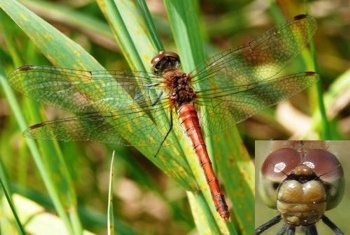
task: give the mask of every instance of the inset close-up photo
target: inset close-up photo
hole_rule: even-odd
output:
[[[350,210],[348,183],[346,180],[349,167],[348,147],[350,143],[349,141],[255,141],[256,181],[255,234],[306,234],[310,235],[335,234],[349,234],[350,230],[350,226],[346,221],[346,212]]]

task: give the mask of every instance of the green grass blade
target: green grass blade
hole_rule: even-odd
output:
[[[150,62],[153,56],[159,52],[160,48],[156,48],[151,41],[148,31],[150,25],[146,25],[143,20],[142,13],[138,7],[134,2],[122,0],[117,1],[117,5],[114,1],[108,0],[98,0],[97,2],[109,23],[116,39],[128,63],[133,70],[144,71],[150,71]],[[149,18],[151,16],[144,16]]]
[[[196,225],[199,234],[222,234],[222,231],[216,222],[211,213],[207,212],[210,211],[207,200],[202,193],[192,192],[187,191],[187,194],[191,209]]]
[[[254,212],[254,167],[243,145],[237,130],[234,127],[229,134],[225,133],[214,136],[221,141],[214,142],[214,137],[206,139],[209,151],[211,151],[211,156],[216,156],[212,160],[217,167],[219,172],[222,177],[222,183],[226,190],[227,195],[232,203],[232,208],[231,213],[235,213],[231,217],[234,223],[223,223],[222,219],[218,217],[207,189],[207,185],[204,178],[199,184],[203,193],[204,192],[207,203],[212,210],[206,212],[211,213],[222,233],[227,232],[229,230],[231,234],[236,234],[239,230],[244,234],[252,234],[254,227],[253,228],[254,215],[250,212]],[[201,27],[198,17],[198,7],[195,1],[176,1],[164,0],[169,17],[169,19],[182,60],[183,67],[185,71],[190,71],[205,60],[204,58],[202,34],[200,31]],[[205,221],[199,220],[196,225],[202,226]],[[193,159],[193,165],[198,164],[197,159]]]
[[[80,32],[82,32],[86,35],[93,41],[104,46],[116,46],[112,32],[108,25],[100,19],[91,17],[91,16],[72,9],[62,4],[56,4],[50,1],[36,0],[38,1],[23,1],[24,6],[31,10],[35,12],[45,19],[48,20],[60,23],[65,26],[67,26],[70,28],[76,29]]]
[[[319,113],[321,120],[320,131],[319,129],[320,137],[318,138],[326,140],[330,140],[334,139],[334,133],[332,133],[331,129],[330,124],[327,117],[325,105],[324,100],[324,91],[322,85],[322,76],[320,80],[316,85],[317,89],[317,105]],[[311,46],[311,50],[313,62],[315,68],[315,72],[319,74],[319,70],[318,65],[316,58],[316,52],[314,43],[312,41]]]
[[[108,235],[114,235],[115,224],[114,223],[113,204],[112,199],[113,201],[113,187],[112,189],[113,183],[113,168],[115,153],[113,150],[113,152],[110,163],[109,181],[108,192],[108,199],[107,218],[107,227]]]
[[[198,5],[197,1],[171,1],[165,0],[164,3],[168,14],[169,20],[170,25],[172,29],[176,45],[177,45],[178,51],[182,61],[182,66],[185,71],[189,71],[194,70],[195,66],[205,61],[205,56],[204,56],[202,35],[200,31],[201,27],[199,23],[198,12]]]
[[[143,19],[151,16],[142,12],[140,7],[131,1],[120,0],[117,4],[110,0],[99,0],[98,3],[101,9],[109,23],[123,53],[131,68],[140,71],[150,71],[151,66],[150,62],[153,57],[158,53],[161,48],[157,48],[148,32],[150,31],[154,31],[154,29],[149,29],[154,25],[145,23]],[[171,141],[172,145],[161,149],[160,154],[156,157],[145,149],[140,148],[139,150],[168,175],[175,179],[178,182],[188,189],[194,189],[195,187],[194,181],[187,164],[183,157],[175,157],[183,155],[181,152],[182,148],[176,137],[172,136],[166,137]],[[167,111],[164,114],[164,118],[170,115]],[[146,22],[153,20],[149,19]],[[159,45],[161,43],[155,43]],[[154,128],[158,128],[156,125]]]
[[[61,218],[64,222],[68,231],[70,230],[70,234],[73,234],[73,229],[72,229],[68,218],[65,212],[64,206],[62,202],[59,197],[56,186],[51,177],[49,170],[48,170],[43,158],[40,153],[39,149],[33,140],[28,139],[27,142],[29,148],[35,161],[40,173],[49,192],[55,205],[58,212]],[[1,79],[1,84],[12,109],[19,125],[21,130],[25,129],[27,125],[23,117],[23,115],[18,103],[17,102],[12,90],[5,79]]]
[[[16,226],[18,233],[24,235],[25,233],[25,232],[24,228],[20,220],[16,209],[11,196],[8,183],[5,181],[6,179],[4,166],[1,160],[0,161],[0,184],[2,189],[2,193],[5,195],[7,203],[9,204],[11,211],[14,217]],[[4,78],[2,73],[0,73],[0,80],[2,80]]]
[[[78,44],[74,42],[49,24],[21,5],[18,2],[10,0],[4,0],[0,5],[2,8],[12,19],[28,36],[40,50],[54,65],[67,68],[84,69],[88,69],[103,70],[103,67]]]
[[[164,1],[169,20],[181,60],[184,71],[189,71],[194,68],[196,64],[204,61],[204,56],[201,41],[198,30],[197,8],[193,1],[168,1]],[[207,183],[202,170],[191,146],[185,149],[187,161],[189,162],[192,171],[195,175],[196,180],[200,189],[200,192],[194,193],[193,196],[194,200],[190,200],[191,207],[196,209],[192,211],[197,227],[200,227],[204,232],[208,230],[217,231],[218,227],[217,223],[221,223],[222,220],[215,211]],[[224,225],[222,225],[222,232],[227,232]],[[205,199],[203,202],[201,193],[203,193]],[[194,203],[197,205],[192,205]]]
[[[67,67],[76,69],[103,70],[102,66],[83,49],[79,45],[75,43],[48,24],[18,4],[18,8],[14,7],[14,11],[11,16],[13,19],[30,38],[50,61],[55,65],[61,67]],[[159,51],[156,49],[151,49],[149,40],[139,40],[148,36],[144,33],[138,33],[138,19],[137,14],[132,14],[123,16],[128,20],[125,20],[124,25],[128,25],[127,30],[132,30],[132,33],[128,33],[134,39],[130,41],[130,37],[121,37],[122,41],[127,41],[128,45],[123,51],[126,51],[126,58],[132,61],[131,67],[140,70],[144,69],[143,62],[149,64],[150,59]],[[170,162],[168,157],[180,155],[181,147],[176,147],[177,139],[172,146],[163,150],[159,156],[155,157],[146,150],[141,150],[152,161],[169,175],[187,188],[191,189],[195,189],[195,184],[188,168],[187,164],[183,158],[177,157],[173,157]],[[124,11],[118,10],[125,5],[119,3],[117,9],[115,5],[106,5],[102,4],[108,14],[106,17],[112,26],[113,32],[117,32],[117,29],[126,29],[122,27],[120,21],[114,19],[113,16],[120,16],[119,12],[127,13],[130,9]],[[3,2],[1,7],[11,12],[10,6],[10,0]],[[27,16],[22,18],[14,12],[22,12],[26,12]],[[139,127],[133,127],[136,133]],[[125,1],[127,8],[130,2]],[[136,28],[128,27],[134,24]],[[148,31],[143,28],[143,32]],[[134,53],[132,57],[129,54]],[[108,1],[104,3],[112,3]],[[125,44],[121,43],[122,47]],[[141,56],[138,55],[140,52]]]
[[[81,226],[76,211],[76,198],[72,183],[66,166],[57,144],[50,143],[42,145],[42,156],[34,141],[27,139],[27,143],[41,175],[49,192],[57,210],[60,216],[65,223],[66,227],[70,234],[81,234]],[[62,43],[66,38],[55,40],[60,33],[55,29],[22,6],[16,2],[6,1],[1,2],[0,6],[27,34],[33,42],[37,44],[47,57],[51,59],[55,63],[63,64],[61,66],[68,66],[69,60],[65,57],[61,57],[57,50]],[[22,131],[28,126],[23,119],[23,115],[15,100],[11,90],[8,86],[6,81],[4,81],[6,93],[11,106],[16,116]],[[70,62],[76,61],[72,54]],[[64,212],[69,207],[69,213]],[[79,49],[72,52],[79,53]],[[58,58],[55,58],[56,53]],[[50,158],[44,158],[50,156]]]
[[[160,40],[156,31],[155,24],[154,26],[153,20],[147,5],[145,1],[143,0],[137,0],[138,5],[143,17],[146,27],[148,30],[149,38],[154,48],[156,48],[158,51],[163,50],[162,42]]]
[[[348,96],[350,88],[350,70],[348,70],[336,78],[329,88],[328,91],[323,94],[323,98],[325,107],[325,109],[331,120],[335,119],[335,116],[339,115],[340,110],[341,110],[345,107],[347,103],[345,103],[349,100]],[[340,126],[335,123],[334,122],[332,130],[332,139],[346,139],[346,136],[342,135]],[[316,115],[314,115],[314,126],[317,127],[322,126],[323,120],[322,116],[319,115],[319,112],[316,112]]]
[[[78,69],[103,70],[96,60],[92,57],[80,46],[62,34],[45,22],[39,19],[32,13],[28,13],[28,17],[23,19],[16,15],[13,16],[17,23],[28,35],[31,39],[39,48],[48,59],[55,65],[61,67],[66,67]],[[149,62],[152,56],[156,54],[157,50],[143,50],[151,48],[149,40],[144,40],[148,36],[144,33],[136,33],[142,27],[134,28],[129,27],[130,25],[139,26],[139,20],[136,14],[132,14],[134,18],[129,15],[124,16],[127,20],[122,25],[120,15],[119,11],[124,13],[130,11],[130,9],[117,10],[125,5],[119,3],[117,9],[109,0],[100,5],[105,7],[104,11],[107,15],[107,18],[111,24],[114,31],[124,29],[123,25],[128,25],[127,29],[133,32],[127,34],[137,37],[132,40],[123,32],[116,34],[121,42],[121,46],[126,52],[126,58],[132,60],[131,66],[144,71],[142,62],[145,61]],[[144,151],[145,155],[149,156],[150,160],[154,162],[168,174],[169,174],[188,188],[195,188],[188,180],[192,176],[186,177],[180,172],[189,172],[186,168],[186,164],[181,158],[177,158],[169,163],[166,158],[161,156],[156,158],[151,154]],[[126,1],[126,7],[129,7],[129,2]],[[136,133],[139,127],[134,127]],[[172,154],[166,154],[167,157]],[[137,51],[136,49],[135,44],[137,45]],[[138,53],[142,54],[139,57]],[[138,58],[143,58],[142,61]],[[16,9],[19,11],[23,9]],[[31,19],[30,21],[26,19]]]

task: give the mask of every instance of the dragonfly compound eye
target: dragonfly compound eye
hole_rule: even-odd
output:
[[[153,72],[155,74],[161,76],[164,71],[171,69],[175,69],[179,67],[180,65],[180,61],[179,57],[176,53],[172,52],[168,52],[162,51],[154,57],[151,61]]]
[[[305,156],[303,160],[303,164],[312,167],[315,174],[319,176],[323,183],[326,191],[327,197],[327,206],[326,210],[329,210],[337,206],[341,200],[343,196],[344,190],[344,175],[342,166],[337,157],[328,151],[321,149],[313,149],[308,151]]]
[[[262,199],[267,206],[271,208],[276,208],[277,192],[281,184],[288,174],[297,166],[301,163],[300,155],[297,151],[291,148],[282,148],[271,153],[265,160],[261,168],[260,174],[261,182],[259,185],[259,191]]]

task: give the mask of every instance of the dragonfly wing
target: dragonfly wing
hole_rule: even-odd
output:
[[[225,89],[229,83],[234,83],[238,86],[250,84],[255,81],[260,81],[275,75],[290,61],[298,55],[311,39],[317,27],[316,20],[307,15],[300,15],[283,25],[275,27],[265,32],[262,36],[239,48],[226,51],[211,58],[205,63],[196,68],[196,73],[192,73],[194,84],[201,80],[201,89],[221,88]]]
[[[138,104],[147,107],[152,103],[151,96],[151,90],[152,86],[147,85],[147,79],[154,83],[158,78],[146,73],[138,72],[96,71],[85,71],[81,70],[65,69],[47,66],[39,66],[27,65],[19,68],[12,73],[9,77],[9,81],[12,87],[22,93],[39,101],[54,105],[76,113],[104,112],[112,110],[117,110],[122,111],[128,109],[130,106]]]
[[[40,123],[32,126],[25,131],[25,136],[30,138],[65,141],[95,141],[117,145],[128,145],[153,147],[156,151],[165,137],[170,125],[164,118],[164,110],[159,107],[156,109],[152,110],[152,118],[145,112],[131,112],[122,114],[110,112],[106,113],[97,113],[99,112],[84,114],[73,117],[66,118]]]
[[[198,94],[198,104],[206,106],[206,116],[202,118],[202,125],[207,125],[211,131],[221,131],[226,129],[237,123],[242,121],[255,114],[263,109],[291,96],[310,86],[318,80],[318,75],[313,72],[306,72],[278,78],[270,79],[261,82],[253,83],[242,86],[229,86],[224,89],[203,91]],[[209,99],[200,100],[202,95],[205,97],[212,97],[209,101]]]

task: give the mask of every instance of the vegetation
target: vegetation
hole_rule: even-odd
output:
[[[254,225],[254,166],[250,156],[254,156],[254,140],[259,139],[348,139],[350,135],[348,120],[349,99],[345,95],[350,85],[349,60],[349,42],[345,26],[346,14],[341,14],[341,8],[322,9],[315,2],[310,5],[293,5],[293,1],[283,7],[274,4],[262,6],[258,2],[221,0],[185,1],[150,1],[147,5],[143,0],[133,1],[113,1],[109,0],[85,1],[26,1],[2,0],[0,4],[0,79],[2,87],[0,91],[0,160],[0,180],[8,195],[18,195],[11,199],[5,197],[5,190],[1,206],[6,215],[2,220],[1,232],[5,234],[21,234],[23,230],[46,234],[43,225],[47,225],[51,235],[57,227],[57,234],[81,234],[83,230],[104,235],[108,229],[107,218],[113,218],[115,234],[188,234],[196,230],[201,234],[253,234]],[[316,86],[293,97],[289,101],[267,109],[227,132],[206,138],[216,168],[233,214],[230,222],[225,223],[217,214],[200,167],[186,138],[170,137],[172,144],[155,157],[146,149],[137,149],[125,146],[109,146],[98,143],[36,141],[23,138],[22,131],[32,124],[68,115],[60,110],[40,104],[11,90],[7,82],[7,76],[16,68],[24,64],[51,64],[58,67],[94,70],[127,70],[150,71],[150,59],[163,48],[180,53],[184,71],[190,71],[206,58],[219,52],[245,43],[274,25],[281,23],[297,14],[305,13],[307,8],[317,20],[319,25],[311,52],[307,50],[285,70],[289,73],[317,70],[322,81]],[[108,188],[110,159],[115,149],[113,185]],[[109,192],[113,194],[113,213],[107,214]],[[38,204],[39,208],[28,203],[27,199]],[[8,209],[7,203],[14,205],[13,210]],[[48,222],[38,222],[43,216]],[[327,119],[322,110],[327,110]]]

